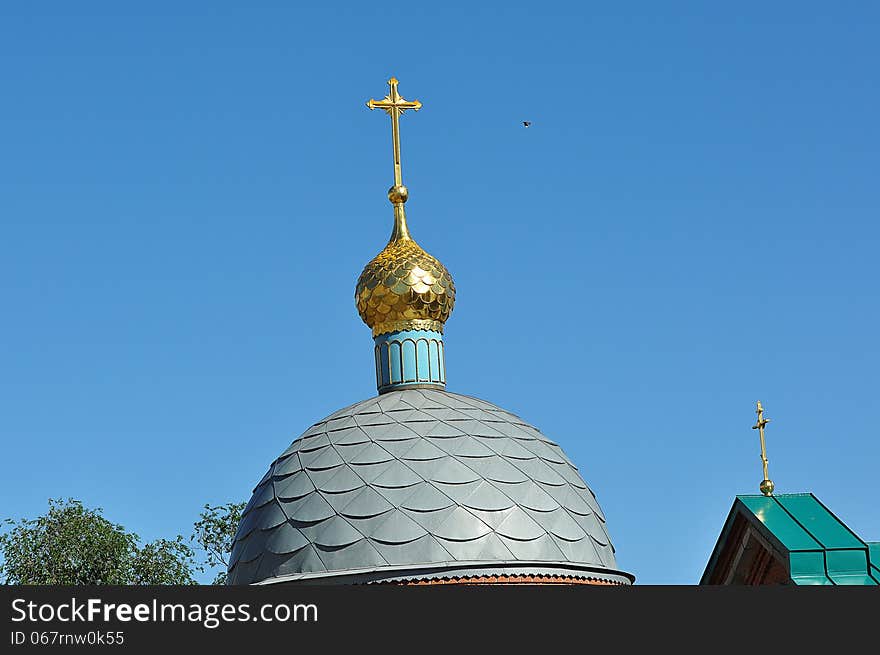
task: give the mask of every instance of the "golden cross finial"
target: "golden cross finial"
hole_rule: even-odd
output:
[[[400,95],[397,88],[398,80],[393,77],[387,81],[390,89],[387,96],[381,101],[370,99],[366,104],[368,108],[372,110],[377,108],[385,110],[391,117],[394,161],[394,187],[403,187],[401,171],[400,152],[399,117],[404,111],[411,109],[418,111],[422,105],[419,101],[406,101]]]
[[[758,399],[756,413],[758,417],[756,424],[751,429],[759,429],[761,450],[761,456],[763,467],[763,479],[759,487],[761,492],[766,496],[770,496],[774,489],[774,483],[769,479],[768,472],[768,460],[766,454],[764,431],[765,426],[771,420],[764,417],[764,410],[760,401]]]

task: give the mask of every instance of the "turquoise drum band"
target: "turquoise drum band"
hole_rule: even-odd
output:
[[[440,332],[428,330],[405,330],[380,335],[374,338],[375,346],[374,350],[378,393],[383,393],[404,388],[419,387],[445,388],[445,368],[443,336]]]

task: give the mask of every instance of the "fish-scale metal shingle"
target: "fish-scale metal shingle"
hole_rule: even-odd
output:
[[[477,473],[455,458],[450,456],[437,461],[434,468],[427,470],[434,462],[420,462],[418,466],[423,471],[422,474],[425,478],[433,482],[443,483],[453,485],[467,484],[482,479]]]
[[[553,448],[545,442],[534,438],[519,440],[519,444],[545,461],[554,465],[569,465],[567,460],[559,448]]]
[[[373,486],[377,488],[393,488],[410,487],[423,480],[412,468],[402,461],[398,460],[394,460],[377,476],[372,481]]]
[[[455,501],[438,489],[436,485],[423,480],[414,491],[405,501],[401,503],[401,507],[411,510],[421,512],[428,512],[447,508],[454,505]]]
[[[277,460],[274,466],[273,477],[278,478],[284,476],[290,475],[299,471],[303,468],[301,461],[299,457],[298,453],[294,452],[282,459]]]
[[[440,562],[452,559],[451,555],[439,542],[434,536],[427,534],[407,543],[393,544],[381,542],[373,542],[373,546],[390,565],[407,566],[415,562]]]
[[[495,456],[486,458],[477,458],[468,461],[468,466],[480,474],[483,478],[497,482],[514,484],[527,482],[529,479],[525,474],[502,457]]]
[[[559,501],[562,506],[570,512],[583,516],[593,513],[593,511],[582,495],[587,492],[577,489],[565,488],[558,496]]]
[[[306,573],[315,572],[319,572],[326,570],[325,565],[318,554],[315,546],[310,544],[296,552],[289,561],[290,563],[288,570],[292,569]]]
[[[353,464],[375,464],[390,461],[396,458],[381,446],[374,442],[369,445],[349,461]]]
[[[393,506],[397,508],[401,507],[406,501],[415,491],[422,482],[419,481],[407,486],[395,487],[388,487],[377,485],[374,486],[377,492],[385,498]]]
[[[469,462],[473,458],[495,457],[497,453],[484,444],[481,440],[475,438],[469,435],[462,440],[460,444],[456,444],[455,450],[453,454],[459,457],[468,458]]]
[[[316,529],[312,538],[312,542],[319,546],[327,548],[338,548],[347,546],[363,539],[363,535],[341,516],[337,515],[321,523]]]
[[[564,464],[556,463],[551,461],[545,460],[552,469],[565,479],[568,483],[577,488],[582,489],[587,489],[586,485],[574,466],[566,463]]]
[[[324,499],[328,502],[335,512],[341,514],[343,509],[359,494],[360,494],[365,484],[364,484],[354,489],[347,491],[335,493],[326,493],[322,494]]]
[[[340,455],[344,462],[353,462],[361,452],[362,452],[374,444],[367,437],[364,441],[352,444],[346,444],[334,443],[333,445],[336,451]]]
[[[443,422],[452,422],[466,420],[470,418],[468,415],[458,410],[454,409],[442,408],[444,409],[425,409],[424,412],[433,418]]]
[[[406,508],[401,509],[406,515],[424,528],[428,534],[436,535],[438,526],[445,522],[456,508],[454,504],[450,502],[448,506],[443,508],[427,511],[419,511]]]
[[[495,428],[491,422],[484,420],[477,420],[472,423],[473,427],[468,427],[462,426],[462,429],[466,429],[469,435],[477,438],[485,445],[491,448],[492,442],[497,443],[497,440],[506,438],[506,436]]]
[[[265,550],[265,543],[266,537],[258,531],[253,531],[247,537],[242,551],[238,559],[239,563],[245,563],[254,561],[262,555]]]
[[[384,413],[388,413],[396,411],[412,409],[412,406],[405,401],[400,395],[388,395],[386,396],[379,396],[378,403],[380,410]]]
[[[238,546],[239,542],[247,538],[250,533],[256,529],[258,521],[261,515],[261,512],[253,510],[246,514],[243,514],[236,533],[234,545]],[[235,554],[235,548],[233,548],[233,554]]]
[[[413,443],[411,447],[402,454],[401,459],[407,461],[426,461],[439,459],[448,455],[449,453],[441,449],[429,439],[419,438]]]
[[[461,501],[461,504],[469,509],[481,510],[487,512],[499,512],[513,506],[514,502],[489,481],[485,480],[480,480],[473,491]]]
[[[560,507],[549,512],[537,512],[533,510],[525,509],[526,512],[536,521],[545,527],[549,534],[566,541],[579,541],[587,536],[586,532],[580,524],[580,520],[575,520],[567,511]]]
[[[313,451],[301,451],[298,455],[305,469],[312,471],[317,471],[324,470],[336,467],[344,463],[344,461],[337,451],[332,447],[324,447]]]
[[[294,474],[274,482],[275,494],[279,499],[286,501],[295,500],[303,497],[315,491],[317,489],[307,474]]]
[[[278,526],[287,521],[287,517],[282,507],[278,501],[274,501],[266,506],[259,514],[259,519],[256,526],[262,531],[268,531]]]
[[[335,515],[336,511],[334,509],[318,491],[302,498],[284,505],[288,518],[299,522],[308,523],[312,523],[324,520]]]
[[[323,571],[344,571],[350,568],[352,561],[356,561],[358,567],[365,568],[387,565],[387,561],[382,556],[374,544],[365,538],[345,548],[330,550],[321,550],[319,554],[323,560]]]
[[[625,582],[628,575],[617,571],[604,517],[592,492],[558,445],[516,416],[482,400],[438,390],[408,388],[346,407],[312,426],[278,457],[253,492],[234,540],[228,578],[230,584],[313,579],[317,576],[343,576],[363,571],[384,572],[391,578],[429,569],[439,575],[457,564],[508,569],[513,566],[576,570]]]
[[[386,520],[379,525],[370,535],[373,540],[389,544],[402,544],[412,542],[427,534],[424,528],[410,518],[399,509],[392,509],[388,514]]]
[[[444,548],[450,552],[456,560],[470,561],[477,560],[505,560],[515,559],[511,551],[507,549],[496,534],[489,532],[474,539],[463,541],[449,540],[438,538]]]
[[[292,553],[309,544],[309,542],[299,529],[292,526],[288,523],[284,523],[272,532],[265,541],[265,549],[268,551],[278,555],[283,555]]]
[[[260,562],[259,559],[248,562],[238,561],[230,567],[227,582],[229,584],[242,584],[247,583],[239,581],[256,581],[266,579],[258,575]]]
[[[331,442],[330,441],[326,433],[322,433],[324,432],[307,437],[303,437],[300,441],[300,445],[297,451],[301,453],[307,453],[324,447]]]
[[[432,481],[432,485],[440,491],[445,496],[453,500],[456,505],[464,506],[465,501],[472,498],[477,489],[481,486],[483,480],[479,478],[474,479],[463,483],[447,483]]]
[[[362,430],[358,427],[349,427],[341,429],[327,432],[328,437],[333,444],[343,446],[354,446],[360,444],[369,444],[371,441],[370,437]]]
[[[512,438],[499,440],[495,443],[486,444],[488,448],[492,449],[493,451],[509,460],[534,460],[538,458],[536,454],[529,450]]]
[[[393,508],[389,502],[371,486],[365,486],[341,511],[341,515],[356,518],[365,518],[377,515],[385,512]]]
[[[359,427],[357,423],[353,417],[349,415],[344,415],[330,419],[326,423],[326,431],[328,432],[340,430],[347,428],[354,428]]]
[[[453,508],[445,520],[437,526],[434,532],[435,535],[445,540],[460,541],[471,541],[493,531],[490,527],[463,507],[458,506]]]
[[[389,440],[385,440],[381,442],[381,447],[396,459],[401,459],[405,453],[412,449],[414,445],[422,441],[418,436],[412,435],[411,437],[403,439]]]
[[[560,503],[556,489],[550,487],[548,492],[548,490],[537,485],[527,484],[503,485],[499,483],[499,487],[522,507],[541,512],[549,512],[559,507]]]
[[[580,524],[583,525],[585,530],[592,540],[601,546],[609,546],[611,542],[606,530],[604,522],[599,520],[594,513],[583,518]]]
[[[517,559],[544,561],[560,561],[565,559],[565,555],[556,541],[549,534],[544,534],[534,539],[525,541],[511,538],[499,534],[499,537],[502,541],[511,551]]]
[[[250,513],[254,509],[262,507],[272,501],[275,497],[272,484],[268,480],[261,483],[255,490],[249,502],[245,507],[243,511],[243,515]]]
[[[523,508],[516,507],[507,517],[495,530],[496,533],[502,536],[520,541],[530,541],[538,538],[547,533],[547,530],[540,524],[529,516]]]
[[[513,464],[534,481],[551,486],[560,486],[566,484],[566,480],[557,473],[546,463],[539,459],[518,460],[514,460]]]

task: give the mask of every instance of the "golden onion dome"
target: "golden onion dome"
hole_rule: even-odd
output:
[[[395,224],[391,238],[383,250],[365,266],[357,282],[355,296],[358,311],[362,319],[372,330],[374,336],[400,330],[424,329],[442,332],[444,323],[452,312],[455,298],[455,286],[451,275],[439,261],[419,246],[409,235],[403,208],[407,193],[403,185],[392,187],[388,194],[395,207]]]

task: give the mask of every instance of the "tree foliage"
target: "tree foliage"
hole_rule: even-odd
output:
[[[0,579],[6,584],[85,585],[196,584],[192,574],[197,569],[192,548],[179,536],[172,540],[159,539],[141,546],[139,536],[104,518],[101,508],[87,508],[78,500],[50,499],[48,513],[35,519],[5,520],[10,529],[0,536]]]
[[[196,571],[200,571],[201,567],[195,564],[193,549],[185,542],[182,536],[177,535],[174,540],[160,539],[146,544],[135,553],[132,559],[132,577],[129,584],[155,584],[164,585],[197,584],[193,576]]]
[[[194,538],[207,555],[206,565],[211,568],[222,567],[215,577],[213,584],[225,584],[230,552],[231,552],[235,535],[245,503],[229,503],[222,505],[212,506],[206,503],[199,519],[194,525]]]

